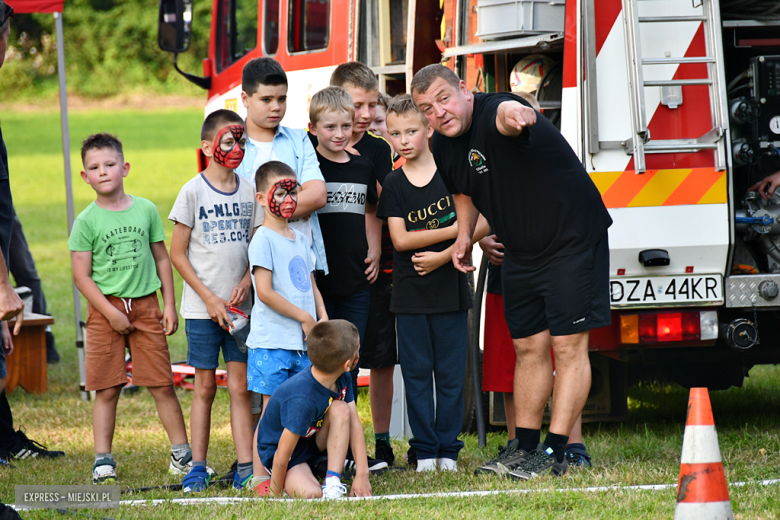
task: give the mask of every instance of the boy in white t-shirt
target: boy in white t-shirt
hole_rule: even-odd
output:
[[[218,366],[220,349],[227,367],[232,433],[237,454],[238,467],[234,475],[234,486],[242,489],[252,479],[252,424],[249,394],[246,381],[247,357],[228,330],[232,326],[227,307],[234,306],[246,313],[250,312],[251,283],[247,253],[252,234],[259,223],[252,184],[234,173],[243,158],[245,141],[243,121],[234,111],[218,110],[205,119],[201,132],[201,150],[210,160],[208,167],[182,188],[168,218],[175,222],[171,247],[172,262],[184,280],[181,314],[186,320],[185,329],[188,342],[188,364],[196,369],[191,421],[193,468],[184,478],[183,489],[186,493],[206,490],[210,483],[206,462],[210,430],[211,407],[216,393],[215,371]]]

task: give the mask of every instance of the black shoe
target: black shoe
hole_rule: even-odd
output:
[[[0,469],[4,468],[7,469],[14,469],[15,467],[12,463],[7,460],[6,459],[7,455],[3,456],[4,455],[0,455]]]
[[[0,520],[22,520],[21,516],[11,507],[4,504],[0,503]]]
[[[46,331],[45,335],[46,339],[47,360],[47,364],[55,364],[60,362],[60,356],[56,348],[55,339],[51,331]]]
[[[569,467],[575,467],[588,468],[592,467],[592,461],[590,456],[584,446],[580,444],[575,446],[567,447],[565,454]]]
[[[389,442],[383,439],[377,439],[376,442],[375,458],[386,462],[388,466],[393,466],[395,458],[394,453],[392,447]]]
[[[562,462],[558,461],[552,449],[540,443],[537,448],[529,453],[524,462],[519,465],[515,470],[506,475],[513,480],[529,480],[543,475],[562,476],[567,472],[568,464],[565,456]]]
[[[417,467],[417,456],[416,449],[411,445],[408,450],[406,455],[407,461],[408,466],[414,469],[418,468]]]
[[[474,471],[474,475],[505,475],[518,468],[524,462],[528,455],[526,451],[519,448],[519,441],[515,439],[508,444],[500,447],[497,456]]]
[[[16,441],[9,450],[10,458],[15,459],[37,458],[36,457],[53,459],[66,455],[63,451],[48,450],[45,446],[35,441],[28,438],[22,430],[16,431]]]
[[[327,454],[322,454],[312,463],[310,463],[310,467],[314,476],[321,480],[325,478],[327,471],[328,461]],[[388,465],[385,461],[374,459],[367,457],[368,463],[369,474],[373,476],[379,475],[387,471]],[[354,478],[356,470],[356,465],[355,461],[349,452],[344,464],[342,474],[342,480],[350,480]]]

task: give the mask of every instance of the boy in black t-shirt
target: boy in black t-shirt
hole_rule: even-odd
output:
[[[393,294],[390,308],[396,315],[399,354],[406,391],[409,421],[413,434],[410,444],[417,453],[417,472],[428,471],[438,468],[445,470],[457,470],[457,458],[463,443],[457,438],[462,425],[465,360],[467,347],[467,315],[472,303],[465,274],[456,270],[451,262],[452,246],[457,235],[456,213],[452,198],[437,171],[427,141],[433,131],[408,94],[393,99],[387,114],[389,137],[394,147],[407,160],[402,168],[392,172],[386,177],[378,215],[387,220],[394,247]],[[486,222],[482,217],[475,232],[475,239],[481,238],[489,230]],[[435,414],[433,386],[434,376],[436,389]]]
[[[380,250],[381,222],[376,217],[376,205],[378,201],[374,168],[366,158],[346,152],[352,130],[354,111],[352,101],[346,91],[339,87],[328,87],[315,94],[310,103],[310,133],[318,138],[317,154],[321,171],[325,179],[328,193],[326,205],[318,211],[330,271],[328,275],[318,277],[317,282],[329,317],[349,320],[358,328],[362,346],[369,306],[369,286],[377,279]],[[353,372],[353,392],[357,390],[357,366]]]
[[[371,369],[369,392],[376,443],[376,458],[393,465],[394,455],[390,443],[389,430],[392,408],[394,366],[398,363],[395,328],[395,319],[389,308],[392,291],[392,275],[393,261],[392,244],[387,227],[383,225],[379,271],[376,282],[371,285],[368,320],[361,344],[361,367]],[[353,61],[339,65],[331,75],[330,85],[344,88],[350,96],[355,110],[353,129],[347,150],[368,159],[373,165],[378,183],[378,193],[381,197],[381,188],[387,175],[393,170],[393,151],[383,136],[370,133],[368,129],[375,121],[380,97],[378,81],[373,71],[363,63]]]
[[[272,395],[258,427],[257,451],[264,467],[271,470],[272,477],[264,476],[254,490],[263,497],[272,493],[280,497],[284,491],[292,498],[341,498],[347,491],[340,479],[348,447],[357,455],[356,471],[351,496],[371,496],[372,492],[366,460],[366,449],[363,429],[354,400],[349,372],[358,362],[359,337],[355,326],[344,320],[321,321],[310,329],[307,338],[311,366],[280,385]],[[328,468],[324,485],[320,486],[309,465],[326,449],[328,453]]]

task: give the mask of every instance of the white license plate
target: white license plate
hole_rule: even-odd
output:
[[[702,304],[709,305],[723,303],[722,275],[718,274],[701,274],[703,275],[610,278],[611,307],[646,306],[684,304]]]

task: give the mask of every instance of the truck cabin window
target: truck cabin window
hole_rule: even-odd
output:
[[[323,49],[327,48],[329,36],[329,16],[330,0],[289,0],[289,13],[288,48],[289,52],[302,52]]]
[[[220,0],[217,15],[217,30],[216,63],[218,72],[223,70],[257,47],[258,20],[258,0]]]
[[[264,46],[263,51],[266,56],[274,55],[278,52],[279,38],[280,2],[280,0],[265,0],[264,5],[264,17],[263,32]]]

